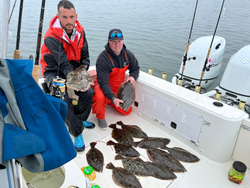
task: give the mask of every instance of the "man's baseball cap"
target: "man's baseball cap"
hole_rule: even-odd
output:
[[[117,39],[123,40],[123,35],[121,30],[119,29],[111,29],[109,33],[108,39],[111,41]]]

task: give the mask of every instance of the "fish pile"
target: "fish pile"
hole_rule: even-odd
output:
[[[123,103],[120,103],[120,107],[124,110],[128,111],[128,110],[133,103],[134,103],[135,99],[135,88],[133,84],[129,81],[122,83],[119,88],[116,94],[116,98],[117,98],[123,101]]]
[[[107,163],[106,168],[112,170],[112,176],[114,183],[121,187],[126,188],[138,188],[142,187],[139,181],[136,176],[148,177],[152,177],[163,180],[173,180],[177,178],[175,173],[182,173],[187,171],[181,162],[194,163],[200,160],[197,156],[181,148],[176,147],[171,148],[166,146],[170,143],[170,139],[166,138],[158,137],[149,137],[139,126],[135,125],[125,125],[121,120],[116,123],[108,126],[113,129],[111,134],[112,138],[118,142],[116,143],[110,139],[107,143],[107,145],[115,147],[115,151],[118,155],[115,156],[115,160],[121,160],[123,168],[119,167],[115,167],[112,163]],[[101,152],[95,148],[96,143],[91,143],[91,148],[87,154],[87,160],[90,166],[92,166],[94,170],[98,171],[102,171],[103,163],[103,156]],[[148,157],[149,161],[143,161],[140,157],[140,153],[136,150],[137,146],[139,148],[145,149]],[[134,138],[141,139],[139,142],[134,142]],[[121,128],[117,128],[118,124]]]
[[[87,72],[84,65],[83,65],[72,71],[67,75],[67,79],[66,86],[69,88],[77,91],[82,90],[86,90],[89,84],[92,83],[93,85],[93,81],[91,77]]]

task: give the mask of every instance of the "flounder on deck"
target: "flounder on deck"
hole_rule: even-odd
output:
[[[140,156],[140,153],[135,149],[131,146],[125,145],[120,143],[116,143],[110,140],[110,141],[107,142],[107,145],[114,145],[114,146],[116,153],[117,153],[124,156],[129,157],[136,157]]]
[[[111,169],[112,171],[112,177],[115,184],[121,187],[126,188],[142,188],[142,187],[139,181],[134,174],[125,169],[124,169],[120,167],[115,167],[111,162],[106,165],[107,170],[108,169]]]
[[[133,125],[126,125],[122,123],[124,122],[120,121],[117,121],[119,122],[115,123],[121,126],[123,130],[125,130],[130,133],[131,136],[135,138],[146,138],[148,137],[146,133],[142,131],[142,130],[139,126]]]
[[[116,98],[117,98],[123,101],[123,103],[120,103],[120,105],[122,109],[127,111],[132,104],[134,103],[135,99],[135,88],[133,84],[129,81],[122,83],[119,88],[116,94]]]
[[[93,81],[91,77],[87,72],[84,65],[83,65],[72,71],[67,75],[67,79],[66,86],[69,88],[77,91],[82,90],[86,90],[90,82],[91,83],[93,84]]]
[[[161,148],[166,149],[166,145],[169,144],[170,140],[171,139],[166,138],[156,137],[150,137],[146,138],[138,142],[135,142],[135,147],[144,148]]]
[[[96,148],[95,149],[96,142],[91,142],[90,144],[91,148],[87,153],[86,155],[88,164],[93,167],[94,170],[98,172],[102,172],[103,170],[104,162],[104,158],[102,152]]]
[[[174,157],[170,154],[162,150],[154,148],[148,148],[147,150],[147,154],[150,160],[153,162],[164,165],[167,165],[171,171],[178,172],[185,172],[186,170],[184,166]]]
[[[187,162],[191,163],[200,161],[200,159],[198,157],[191,153],[181,148],[176,147],[170,148],[166,147],[166,150],[173,156],[180,161],[185,162]]]
[[[134,141],[132,136],[126,131],[122,129],[118,129],[116,126],[116,124],[112,124],[108,126],[113,129],[112,132],[112,138],[113,138],[118,142],[126,145],[133,146],[134,146]]]
[[[123,167],[134,174],[140,176],[151,176],[159,179],[166,180],[175,179],[176,177],[176,176],[173,172],[169,170],[169,168],[165,165],[154,163],[148,161],[146,162],[139,158],[125,158],[120,155],[116,155],[118,156],[115,156],[115,160],[122,160]]]

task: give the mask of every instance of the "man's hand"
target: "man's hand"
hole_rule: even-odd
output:
[[[90,82],[87,87],[86,89],[82,89],[79,91],[83,92],[87,91],[90,87],[90,86],[94,84],[91,82]]]
[[[129,81],[134,85],[135,85],[135,81],[136,82],[134,78],[131,76],[129,77],[128,77],[127,81]]]
[[[120,107],[120,103],[125,103],[123,101],[117,98],[116,97],[113,101],[113,102],[116,107]]]

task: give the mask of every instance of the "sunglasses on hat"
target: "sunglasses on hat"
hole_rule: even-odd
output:
[[[110,36],[111,39],[115,37],[122,37],[122,33],[112,33]]]

